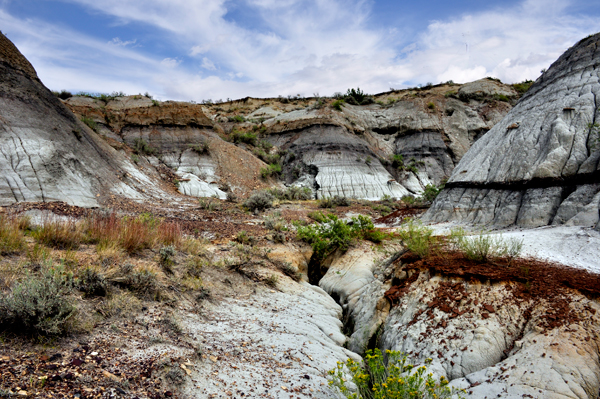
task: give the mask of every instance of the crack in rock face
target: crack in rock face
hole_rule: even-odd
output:
[[[446,186],[424,218],[429,222],[460,221],[504,227],[509,226],[537,227],[552,224],[567,224],[600,228],[599,217],[600,198],[598,197],[600,178],[598,163],[600,156],[597,131],[590,126],[600,117],[597,98],[600,91],[600,55],[596,50],[600,37],[600,33],[584,39],[564,53],[535,83],[526,94],[504,118],[471,147],[454,170]]]

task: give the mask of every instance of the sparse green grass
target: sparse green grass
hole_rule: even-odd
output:
[[[242,132],[235,129],[233,129],[232,134],[231,132],[230,138],[233,143],[244,143],[249,144],[255,146],[257,142],[257,135],[251,132]]]
[[[98,126],[97,125],[97,124],[91,117],[83,116],[81,117],[81,121],[94,131],[97,131]]]

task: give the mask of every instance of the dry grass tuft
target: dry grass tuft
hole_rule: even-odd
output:
[[[23,233],[24,225],[23,221],[19,218],[2,215],[0,215],[0,255],[8,255],[22,253],[26,247],[26,242]]]

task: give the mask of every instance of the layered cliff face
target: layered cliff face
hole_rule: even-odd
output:
[[[600,93],[599,51],[600,33],[582,40],[562,55],[537,81],[513,109],[491,130],[471,147],[454,171],[445,189],[425,216],[425,220],[437,222],[450,220],[503,227],[513,225],[529,227],[564,224],[599,227],[600,177],[598,170],[600,157],[599,130],[596,124],[600,115],[598,100]]]
[[[78,120],[39,80],[33,67],[4,35],[0,34],[0,116],[0,206],[23,201],[61,201],[84,206],[97,206],[101,200],[112,194],[119,194],[129,198],[142,199],[151,195],[160,198],[164,193],[152,176],[143,173]]]
[[[377,200],[385,195],[398,198],[407,195],[419,195],[427,185],[438,184],[450,175],[455,165],[474,141],[493,126],[511,108],[510,101],[518,96],[513,88],[490,79],[462,85],[446,84],[423,89],[396,91],[375,96],[373,104],[360,106],[343,103],[336,109],[332,107],[333,99],[311,98],[244,99],[225,103],[201,105],[177,102],[159,102],[141,95],[100,99],[78,96],[67,99],[66,104],[79,116],[93,121],[99,134],[134,148],[141,139],[156,151],[145,154],[153,165],[164,163],[177,173],[181,182],[179,188],[182,193],[197,196],[226,196],[220,188],[229,187],[241,197],[258,188],[274,185],[276,181],[261,178],[260,170],[268,165],[256,157],[260,140],[274,145],[265,155],[281,154],[282,178],[286,184],[309,187],[317,198],[339,196]],[[234,134],[251,134],[257,136],[256,140],[235,144]],[[205,142],[210,150],[199,152],[192,149]],[[392,164],[393,155],[401,156],[402,161]]]

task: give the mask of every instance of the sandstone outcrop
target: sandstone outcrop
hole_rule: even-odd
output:
[[[600,113],[598,109],[600,55],[597,50],[600,39],[600,33],[582,40],[563,54],[535,83],[526,94],[504,118],[470,148],[457,166],[443,191],[425,216],[425,220],[435,222],[451,220],[476,224],[503,227],[514,225],[528,227],[563,224],[599,227],[600,180],[598,170],[600,155],[598,120]]]

